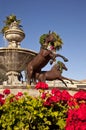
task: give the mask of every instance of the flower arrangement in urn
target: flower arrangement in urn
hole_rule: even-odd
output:
[[[12,14],[6,17],[6,20],[3,21],[5,25],[3,27],[0,31],[0,33],[4,34],[6,30],[7,31],[9,29],[11,24],[15,21],[19,27],[23,27],[20,25],[21,21],[22,20],[18,20],[16,16],[17,15]]]
[[[55,32],[50,32],[49,30],[49,33],[41,35],[39,41],[42,47],[43,47],[50,50],[54,50],[54,51],[58,50],[62,48],[63,42],[59,35]]]
[[[22,20],[17,19],[16,15],[10,14],[12,15],[10,15],[5,18],[7,19],[3,21],[5,24],[2,28],[0,32],[2,35],[3,33],[4,38],[8,41],[9,44],[8,47],[12,47],[10,48],[15,47],[19,48],[20,46],[20,42],[24,39],[25,35],[23,30],[20,28],[23,26],[20,25],[21,21]]]

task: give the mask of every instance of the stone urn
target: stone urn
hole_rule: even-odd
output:
[[[9,44],[8,47],[15,48],[13,47],[18,48],[20,47],[20,43],[25,37],[24,31],[20,28],[16,21],[14,21],[10,26],[8,30],[5,31],[4,35]]]

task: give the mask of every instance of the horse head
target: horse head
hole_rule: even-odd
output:
[[[60,61],[58,61],[57,64],[58,68],[56,69],[60,68],[59,69],[61,72],[62,74],[63,69],[67,71],[68,70],[64,63]]]
[[[45,39],[45,43],[54,42],[55,40],[55,39],[52,33],[49,31],[49,33]]]

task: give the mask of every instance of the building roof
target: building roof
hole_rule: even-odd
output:
[[[82,80],[79,81],[82,83],[86,83],[86,79]]]

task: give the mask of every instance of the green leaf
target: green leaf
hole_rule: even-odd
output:
[[[43,113],[40,113],[39,116],[41,118],[43,118]]]
[[[51,125],[51,121],[46,121],[47,126],[48,125]]]

